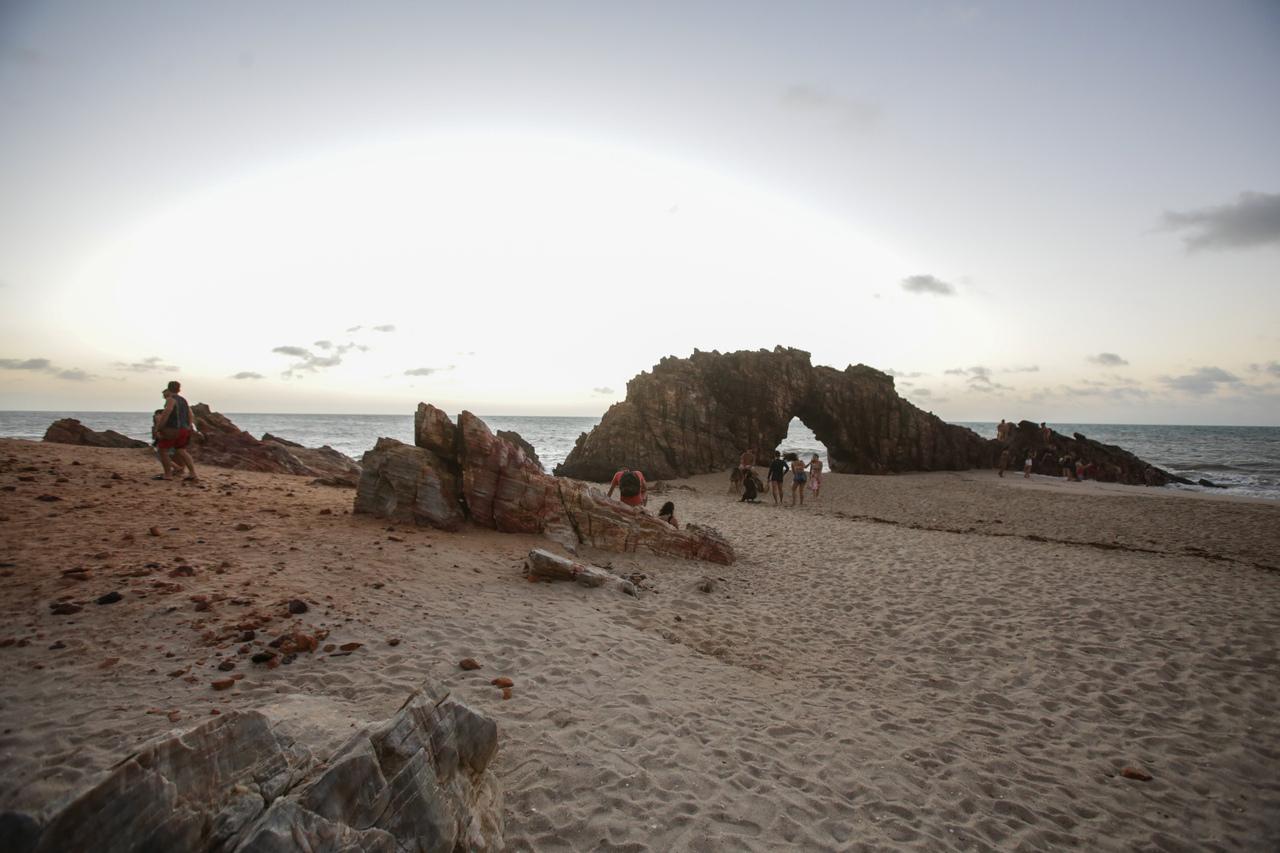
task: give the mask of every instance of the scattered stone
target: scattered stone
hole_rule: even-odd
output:
[[[320,515],[332,515],[332,510],[328,508],[320,509],[318,513]]]
[[[323,650],[326,653],[330,653],[334,652],[337,648],[336,644],[331,643],[324,645]]]
[[[167,574],[171,577],[193,577],[195,574],[195,570],[193,566],[183,564],[176,567]]]
[[[348,642],[339,646],[340,650],[346,652],[351,652],[356,650],[362,646],[362,643],[356,642]]]
[[[183,668],[167,673],[167,677],[174,678],[181,677],[187,674],[190,668]]]
[[[235,661],[228,659],[222,661],[217,668],[221,671],[232,671],[235,667]]]
[[[158,526],[153,526],[149,528],[149,535],[155,537],[160,537],[162,534]]]
[[[170,722],[178,722],[181,718],[182,715],[180,710],[175,709],[168,712],[167,717]]]
[[[265,650],[253,654],[250,661],[255,664],[260,664],[274,661],[277,656],[277,652]]]
[[[236,679],[230,678],[223,678],[211,682],[212,688],[217,691],[221,691],[229,689],[236,683]]]
[[[703,578],[697,585],[697,589],[702,592],[709,594],[715,591],[716,587],[716,583],[714,579],[710,578]]]
[[[46,495],[41,495],[36,498],[37,500],[45,502],[55,502],[63,500],[59,496],[44,494]]]
[[[236,524],[234,530],[242,532],[252,530],[254,527],[254,525],[244,522]]]
[[[481,664],[473,658],[463,658],[459,663],[459,667],[464,670],[477,670],[481,668]]]
[[[491,684],[500,688],[509,688],[514,686],[513,682],[509,677],[501,676],[492,680]]]
[[[66,648],[65,642],[61,641],[56,641],[48,647],[50,651],[51,650],[58,650]]]
[[[512,698],[512,689],[509,687],[504,687],[502,690],[502,698],[504,701],[508,700]]]
[[[119,662],[119,657],[110,657],[105,659],[98,664],[98,668],[104,670],[112,667]]]
[[[69,602],[61,602],[50,605],[52,615],[70,615],[78,613],[84,608],[82,606]]]
[[[398,646],[401,642],[401,638],[391,638],[387,640],[387,644],[393,647]]]
[[[1120,771],[1120,775],[1126,778],[1141,781],[1151,781],[1153,777],[1140,769],[1130,766],[1126,766]]]
[[[288,601],[288,612],[295,615],[305,613],[310,609],[306,602],[300,599],[292,599]]]
[[[122,596],[120,592],[116,591],[112,591],[97,598],[96,603],[100,605],[106,605],[116,603],[122,600]]]
[[[256,638],[256,634],[255,630],[249,629],[243,631],[238,639],[244,643],[253,642]]]

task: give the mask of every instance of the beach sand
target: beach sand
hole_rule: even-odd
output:
[[[822,500],[795,509],[736,503],[722,474],[669,483],[652,501],[675,500],[679,519],[718,527],[738,549],[738,563],[727,567],[634,554],[585,553],[585,558],[645,577],[638,599],[608,589],[528,582],[520,574],[521,558],[545,539],[475,530],[449,534],[350,515],[354,492],[311,485],[304,478],[203,469],[200,484],[151,481],[157,465],[143,453],[0,440],[0,731],[0,809],[51,807],[149,738],[197,724],[216,710],[269,706],[337,744],[358,722],[388,717],[424,678],[434,679],[500,724],[500,746],[494,767],[506,790],[508,849],[684,850],[901,849],[1276,850],[1280,842],[1280,504],[973,471],[882,477],[827,475]],[[274,670],[250,664],[237,642],[210,645],[210,635],[255,615],[268,618],[252,648],[293,622],[331,631],[325,643],[361,642],[350,655],[306,654]],[[224,659],[244,678],[226,692],[211,689]],[[84,606],[72,615],[51,615],[50,605],[65,597]],[[488,682],[501,674],[516,682],[510,701]],[[287,617],[288,599],[306,600],[308,612]],[[100,606],[94,599],[115,590],[122,600]],[[464,656],[482,662],[475,672],[457,667]],[[1141,769],[1151,780],[1125,778],[1123,768]]]

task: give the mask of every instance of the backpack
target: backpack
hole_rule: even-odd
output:
[[[620,495],[625,498],[632,498],[638,496],[641,491],[641,481],[639,475],[635,472],[629,470],[623,473],[619,481]]]

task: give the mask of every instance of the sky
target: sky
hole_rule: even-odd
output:
[[[538,3],[0,2],[0,410],[151,411],[166,380],[180,378],[187,396],[227,412],[411,413],[419,400],[488,414],[597,415],[625,396],[627,380],[669,355],[795,346],[825,365],[867,364],[891,373],[905,398],[949,420],[1280,425],[1280,4],[1269,2]]]

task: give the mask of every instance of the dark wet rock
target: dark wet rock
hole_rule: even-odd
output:
[[[61,602],[50,605],[52,615],[70,615],[82,612],[83,606],[69,602]]]
[[[74,417],[54,421],[46,431],[43,441],[54,443],[109,448],[149,448],[148,442],[130,438],[113,430],[98,432],[87,427]],[[151,425],[144,423],[145,428],[149,429]]]
[[[112,591],[97,598],[96,603],[100,605],[107,605],[119,602],[123,597],[119,591]]]
[[[287,605],[288,611],[292,614],[301,614],[305,613],[310,609],[306,602],[300,599],[290,599]]]
[[[1208,488],[1225,489],[1229,486],[1217,484],[1205,478],[1202,478],[1197,481],[1197,485]]]

